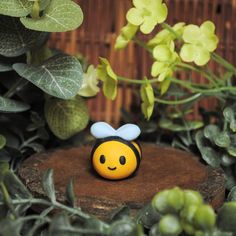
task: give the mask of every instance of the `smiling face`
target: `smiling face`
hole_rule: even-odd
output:
[[[92,155],[92,164],[94,168],[98,174],[105,178],[114,180],[121,179],[125,178],[131,175],[137,169],[138,165],[138,161],[137,161],[139,157],[135,157],[140,153],[136,146],[131,144],[129,145],[123,142],[116,140],[109,140],[111,141],[106,141],[97,146]]]

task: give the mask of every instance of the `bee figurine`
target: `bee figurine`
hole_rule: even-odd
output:
[[[132,124],[126,124],[122,126],[116,130],[108,124],[104,122],[97,122],[92,125],[90,131],[93,136],[98,139],[94,146],[91,153],[91,163],[94,170],[101,176],[106,179],[114,180],[118,180],[126,178],[134,174],[138,169],[140,164],[141,158],[141,149],[137,142],[132,141],[139,136],[141,132],[140,128],[136,125]]]

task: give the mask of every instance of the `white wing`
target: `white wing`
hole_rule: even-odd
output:
[[[126,124],[120,127],[120,128],[116,130],[116,136],[118,136],[128,141],[131,141],[135,139],[139,136],[141,132],[140,128],[136,125],[132,124]]]
[[[108,124],[105,122],[97,122],[93,124],[90,129],[91,134],[96,138],[100,139],[101,138],[105,138],[111,136],[116,136],[116,130]]]

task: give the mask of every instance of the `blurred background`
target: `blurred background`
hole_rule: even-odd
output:
[[[79,52],[87,59],[90,64],[98,65],[99,56],[108,58],[116,74],[130,78],[137,79],[142,79],[144,75],[150,75],[151,61],[148,54],[139,47],[131,43],[126,49],[119,51],[114,50],[115,40],[120,31],[121,27],[126,24],[125,14],[131,5],[131,0],[77,0],[81,7],[84,13],[84,21],[82,26],[78,30],[64,33],[55,33],[51,35],[50,46],[62,49],[66,52],[76,56]],[[167,21],[170,25],[183,21],[187,23],[201,24],[205,20],[212,20],[216,26],[216,32],[220,40],[218,48],[218,53],[235,65],[236,57],[236,0],[165,0],[169,10]],[[118,91],[118,95],[115,101],[106,100],[103,94],[99,94],[95,97],[88,100],[92,120],[104,120],[114,125],[118,124],[122,116],[121,109],[128,111],[136,104],[140,102],[135,94],[135,89],[131,86],[121,85]],[[212,99],[206,99],[195,105],[194,109],[193,118],[198,118],[198,107],[202,106],[207,109],[215,106],[215,101]],[[204,79],[193,73],[193,77],[196,82],[205,83]],[[175,76],[184,80],[186,75],[182,73]],[[219,70],[222,68],[216,68],[214,64],[209,64],[213,70]],[[158,30],[151,35],[157,34]],[[140,34],[139,37],[146,37]]]

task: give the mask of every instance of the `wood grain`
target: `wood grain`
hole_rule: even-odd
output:
[[[19,175],[23,181],[35,196],[45,197],[41,184],[42,173],[49,168],[53,168],[58,200],[65,201],[64,194],[65,188],[71,177],[75,177],[75,185],[74,187],[77,198],[77,203],[82,209],[99,217],[106,218],[113,210],[122,205],[126,204],[134,211],[140,208],[150,201],[155,194],[160,190],[176,186],[198,190],[202,193],[206,201],[213,205],[214,209],[218,207],[222,204],[224,197],[224,178],[221,171],[212,169],[199,162],[198,158],[192,154],[168,147],[159,146],[147,144],[142,144],[143,154],[143,158],[138,172],[134,177],[119,181],[114,181],[104,180],[91,171],[89,157],[92,146],[77,147],[63,150],[61,149],[46,153],[35,155],[26,160],[21,167],[19,171]]]

